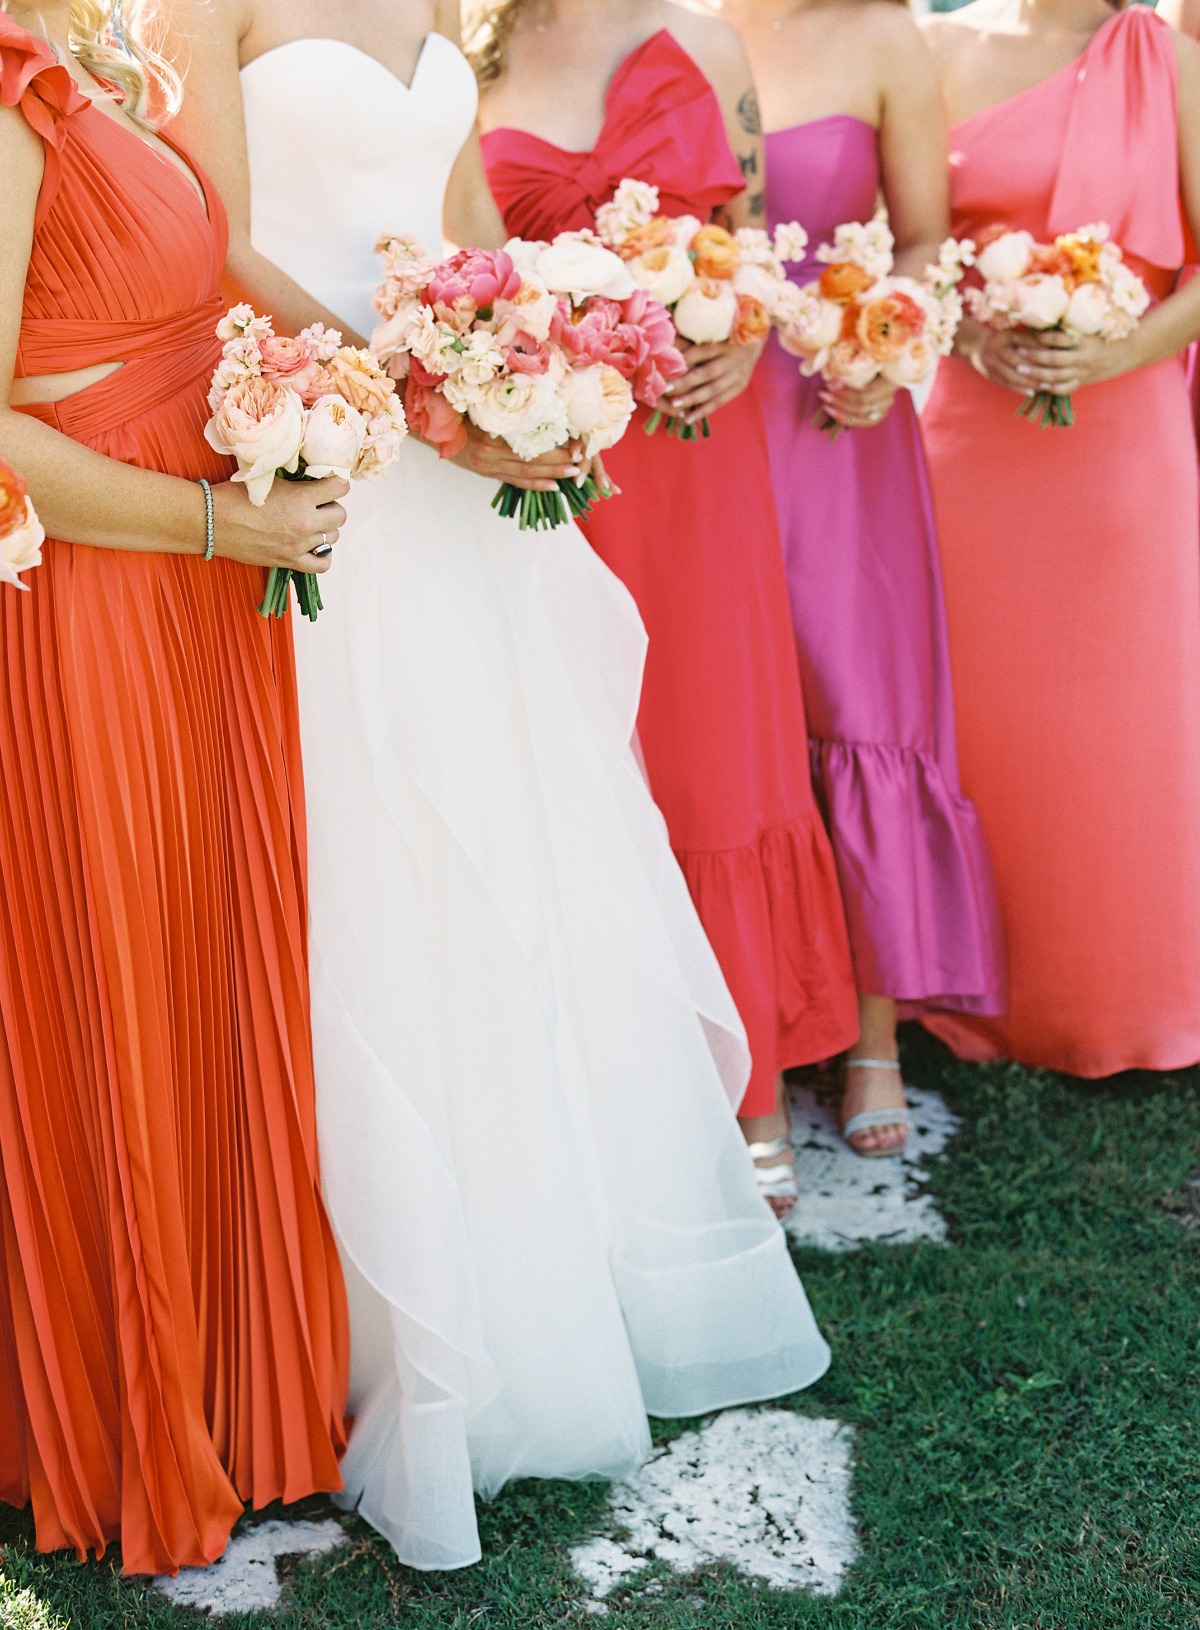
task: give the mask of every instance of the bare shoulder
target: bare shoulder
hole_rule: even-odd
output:
[[[930,13],[920,19],[917,27],[934,56],[943,67],[947,67],[963,57],[978,41],[978,30],[957,13]]]
[[[1161,0],[1156,8],[1157,14],[1171,26],[1194,40],[1200,39],[1200,0]]]
[[[241,40],[249,31],[255,20],[255,0],[171,0],[161,9],[160,17],[163,30],[176,52],[190,41],[224,39]]]
[[[1173,29],[1171,36],[1177,58],[1180,101],[1185,104],[1192,104],[1195,111],[1200,113],[1200,106],[1195,106],[1200,100],[1200,47],[1195,38]],[[1200,3],[1196,8],[1200,12]]]
[[[662,7],[664,25],[702,69],[719,93],[737,98],[747,88],[751,77],[746,54],[739,35],[732,25],[702,10],[668,0]]]

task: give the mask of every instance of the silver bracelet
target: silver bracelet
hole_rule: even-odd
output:
[[[213,496],[211,486],[208,480],[204,478],[199,478],[198,483],[203,492],[205,500],[206,522],[206,545],[203,557],[206,562],[211,561],[215,553],[215,517]]]

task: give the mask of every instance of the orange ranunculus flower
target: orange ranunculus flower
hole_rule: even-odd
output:
[[[24,479],[4,461],[0,459],[0,539],[10,536],[26,524],[28,487]]]
[[[862,308],[853,303],[849,303],[843,308],[841,330],[839,336],[839,342],[848,342],[857,343],[858,324]]]
[[[922,332],[925,326],[925,314],[914,300],[902,292],[892,292],[864,306],[859,316],[857,336],[866,352],[880,363],[895,361],[913,338]]]
[[[731,279],[737,268],[739,256],[736,242],[728,231],[714,223],[702,227],[694,237],[690,246],[696,257],[695,266],[697,276],[723,280]]]
[[[820,291],[825,298],[841,303],[849,303],[870,288],[876,281],[868,271],[857,263],[847,261],[828,264],[820,276]]]
[[[672,219],[665,216],[656,216],[643,226],[635,228],[619,246],[617,252],[623,260],[631,260],[652,250],[662,248],[670,241],[673,225]]]
[[[737,344],[755,344],[764,341],[771,328],[770,314],[760,300],[740,293],[737,300],[737,311],[731,335],[732,341]]]
[[[1032,274],[1060,277],[1067,281],[1073,278],[1072,262],[1059,243],[1046,245],[1035,245],[1031,253],[1027,275]]]
[[[1066,269],[1062,274],[1071,289],[1082,284],[1098,282],[1100,278],[1100,244],[1067,233],[1056,240],[1055,248],[1059,253]]]

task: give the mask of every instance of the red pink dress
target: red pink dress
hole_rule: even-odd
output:
[[[592,545],[635,596],[650,638],[639,730],[652,789],[664,814],[675,851],[748,1032],[754,1069],[741,1114],[770,1114],[779,1069],[829,1057],[855,1041],[858,1022],[846,927],[832,852],[811,792],[805,715],[763,424],[756,398],[748,391],[713,416],[711,440],[691,444],[644,433],[644,411],[605,461],[622,495],[598,506],[584,528]],[[657,185],[663,212],[709,218],[744,187],[715,92],[696,63],[665,29],[634,50],[612,78],[601,137],[592,153],[568,152],[524,131],[496,128],[484,136],[484,155],[493,191],[511,232],[533,239],[594,225],[595,211],[627,176]]]
[[[289,625],[257,618],[263,574],[227,561],[49,543],[25,594],[0,587],[0,1501],[32,1506],[39,1548],[99,1552],[119,1540],[126,1573],[163,1573],[215,1559],[244,1506],[338,1489],[348,1357],[343,1284],[317,1181],[306,949],[305,830]],[[119,360],[121,369],[61,403],[27,412],[114,459],[191,479],[229,473],[203,440],[227,231],[219,197],[199,193],[171,161],[88,102],[49,47],[0,13],[0,97],[43,139],[46,161],[20,336],[18,375],[34,377]]]
[[[965,1057],[1008,1058],[1094,1078],[1129,1068],[1173,1069],[1200,1060],[1200,531],[1196,454],[1183,356],[1078,391],[1074,429],[1042,430],[1015,416],[1016,397],[955,359],[943,367],[924,421],[940,533],[964,790],[977,806],[993,851],[1009,952],[1011,1008],[1005,1018],[939,1016],[926,1022]],[[1158,298],[1170,292],[1187,257],[1179,187],[1176,62],[1171,33],[1147,8],[1135,5],[1103,25],[1079,60],[1040,84],[962,122],[951,132],[954,231],[971,237],[998,221],[1045,239],[1102,220]]]

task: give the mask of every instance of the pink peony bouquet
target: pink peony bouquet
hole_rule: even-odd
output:
[[[799,358],[804,376],[822,375],[826,380],[861,389],[881,378],[899,387],[919,386],[930,378],[940,357],[950,354],[964,306],[958,286],[973,258],[973,244],[949,240],[941,246],[937,264],[928,268],[923,280],[893,275],[894,238],[884,221],[874,220],[868,223],[849,223],[836,228],[833,243],[819,246],[815,257],[824,264],[820,278],[795,290],[781,326],[780,341],[784,349]],[[823,410],[814,421],[834,439],[843,427]]]
[[[1093,224],[1044,244],[1037,243],[1029,232],[998,229],[984,236],[976,263],[982,286],[967,292],[971,315],[989,327],[1063,332],[1073,336],[1118,340],[1132,333],[1151,301],[1143,281],[1125,263],[1121,250],[1109,241],[1109,228],[1103,224]],[[1043,427],[1070,427],[1075,422],[1071,396],[1039,391],[1031,394],[1016,411]]]
[[[21,582],[20,573],[41,565],[41,548],[45,535],[23,478],[0,458],[0,583],[27,591],[28,585]]]
[[[625,265],[590,232],[565,233],[548,243],[514,239],[498,251],[466,249],[436,262],[409,236],[387,236],[377,245],[385,271],[374,302],[382,320],[371,344],[394,378],[404,381],[404,403],[412,430],[446,457],[455,457],[467,443],[468,423],[504,442],[521,459],[534,460],[558,447],[577,443],[588,459],[612,446],[625,434],[637,403],[654,404],[668,381],[686,371],[667,312],[636,285]],[[556,492],[528,491],[506,483],[498,491],[492,507],[526,527],[553,527],[587,513],[603,492],[590,477],[581,485],[561,479]]]
[[[238,461],[234,480],[244,483],[252,504],[264,505],[276,478],[292,479],[338,477],[353,481],[381,475],[396,458],[408,427],[393,381],[369,352],[342,344],[342,335],[317,323],[294,338],[275,336],[270,319],[257,316],[247,304],[229,311],[216,330],[225,345],[208,400],[213,415],[204,433],[213,449]],[[314,621],[322,607],[316,575],[275,568],[269,575],[265,597],[258,609],[265,618],[285,615],[293,580],[302,614]]]
[[[670,217],[658,213],[659,191],[652,185],[628,177],[618,185],[612,200],[597,211],[597,230],[601,241],[623,260],[638,287],[669,310],[679,338],[695,344],[760,344],[781,315],[789,290],[782,262],[802,254],[806,236],[796,223],[778,228],[774,237],[753,228],[733,232],[691,216]],[[668,433],[688,441],[710,433],[706,419],[697,427],[667,416]],[[657,410],[645,428],[652,435],[664,416]]]

